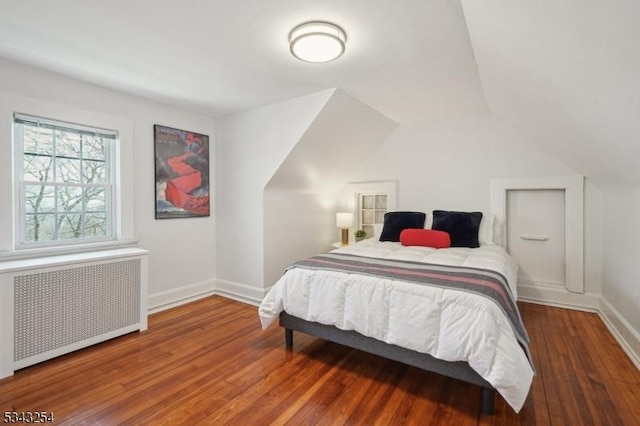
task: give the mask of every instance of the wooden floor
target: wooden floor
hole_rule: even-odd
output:
[[[151,316],[149,331],[135,333],[19,371],[13,377],[0,380],[0,410],[5,411],[45,411],[54,413],[56,424],[237,424],[251,426],[269,424],[311,425],[370,424],[463,425],[467,424],[640,425],[640,373],[626,356],[596,315],[528,304],[519,305],[532,340],[531,347],[537,372],[529,397],[522,411],[517,415],[498,396],[495,415],[489,416],[480,414],[480,391],[477,387],[307,336],[295,334],[293,351],[284,349],[284,332],[276,325],[263,332],[260,328],[256,308],[216,296]]]

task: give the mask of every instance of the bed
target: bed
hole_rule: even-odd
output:
[[[515,304],[516,294],[517,264],[499,244],[482,244],[476,248],[459,247],[441,248],[418,246],[405,246],[399,242],[370,239],[325,254],[302,260],[292,265],[266,295],[259,308],[259,315],[264,329],[277,320],[285,330],[286,345],[291,348],[294,330],[369,352],[414,366],[478,385],[482,390],[482,411],[488,414],[493,413],[496,390],[517,413],[521,409],[528,394],[534,372],[528,351],[528,339]],[[495,298],[476,292],[477,288],[499,295]]]

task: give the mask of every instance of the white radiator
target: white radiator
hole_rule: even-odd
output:
[[[6,262],[0,263],[0,289],[2,308],[2,362],[0,370],[0,378],[12,374],[15,370],[88,346],[133,331],[147,329],[147,252],[139,249],[120,249],[109,251]]]

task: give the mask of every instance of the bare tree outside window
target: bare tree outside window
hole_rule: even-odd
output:
[[[16,137],[20,139],[22,150],[22,179],[20,186],[23,203],[23,244],[86,239],[103,239],[112,237],[111,200],[112,191],[110,155],[111,147],[115,137],[85,130],[76,129],[65,123],[43,125],[36,119],[21,119],[15,118]]]

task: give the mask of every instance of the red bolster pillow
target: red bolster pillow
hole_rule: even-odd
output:
[[[435,248],[447,248],[451,246],[451,241],[449,233],[442,231],[427,229],[412,229],[408,228],[403,230],[400,235],[400,241],[403,246],[423,246]]]

